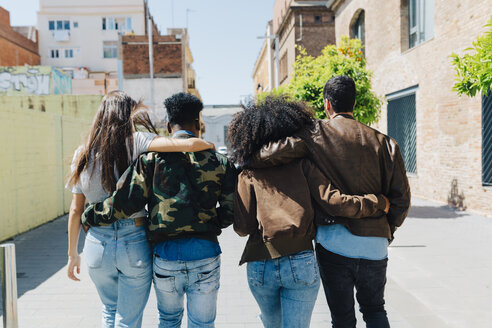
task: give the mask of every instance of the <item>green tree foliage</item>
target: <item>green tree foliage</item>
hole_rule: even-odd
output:
[[[371,89],[371,72],[366,69],[366,61],[362,49],[361,41],[357,39],[351,39],[346,36],[341,38],[340,42],[336,45],[329,45],[325,47],[320,56],[316,57],[308,56],[305,49],[300,48],[300,53],[295,62],[292,77],[288,85],[282,87],[272,92],[275,95],[282,94],[286,94],[295,98],[310,103],[315,110],[317,118],[325,118],[323,102],[323,89],[327,81],[331,78],[338,75],[346,75],[352,77],[355,82],[357,90],[356,105],[354,109],[354,117],[361,122],[367,124],[375,123],[379,118],[380,110],[382,102]],[[260,102],[266,95],[263,95],[259,97]]]
[[[465,49],[466,53],[464,55],[460,56],[454,53],[451,55],[453,64],[457,74],[456,82],[452,88],[460,95],[464,94],[471,97],[475,96],[477,92],[481,92],[483,95],[487,95],[492,86],[492,15],[490,20],[486,27],[489,27],[488,31],[484,34],[480,36],[472,43],[472,47]]]

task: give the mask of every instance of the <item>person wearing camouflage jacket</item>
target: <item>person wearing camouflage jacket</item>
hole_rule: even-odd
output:
[[[154,260],[153,267],[153,280],[157,298],[159,317],[159,327],[177,327],[181,325],[184,307],[184,293],[187,297],[188,327],[214,327],[217,298],[220,276],[220,257],[221,251],[217,238],[222,229],[232,224],[237,173],[235,167],[226,157],[211,150],[192,153],[158,153],[150,152],[142,155],[127,169],[118,182],[117,189],[111,196],[102,202],[89,205],[82,218],[83,224],[88,226],[107,225],[138,211],[147,205],[149,213],[146,222],[148,237],[153,245]],[[200,115],[203,105],[199,99],[189,94],[179,93],[165,100],[169,123],[168,128],[175,138],[188,138],[200,134]]]
[[[195,237],[217,242],[217,235],[221,234],[221,229],[228,227],[233,221],[233,201],[236,177],[236,170],[226,157],[214,151],[208,150],[194,153],[159,153],[151,152],[143,154],[128,168],[119,180],[117,188],[113,195],[102,202],[93,204],[88,207],[82,217],[82,223],[87,226],[109,225],[119,219],[125,219],[148,205],[149,213],[147,224],[149,240],[153,243],[158,243],[166,240],[191,237]],[[217,202],[221,205],[216,208]]]

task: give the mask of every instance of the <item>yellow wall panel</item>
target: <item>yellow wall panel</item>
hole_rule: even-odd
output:
[[[68,212],[72,194],[63,187],[70,172],[70,165],[74,150],[81,144],[83,136],[87,134],[91,122],[101,100],[102,96],[92,96],[51,95],[47,96],[0,96],[0,188],[0,240],[4,240],[38,226]]]

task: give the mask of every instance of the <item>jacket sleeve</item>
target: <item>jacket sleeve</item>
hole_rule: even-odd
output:
[[[82,223],[87,226],[97,226],[108,225],[120,219],[125,219],[129,217],[133,214],[143,209],[147,203],[152,186],[153,163],[148,162],[147,153],[139,157],[136,162],[129,167],[120,178],[117,184],[116,190],[111,196],[100,202],[89,205],[86,209],[82,216]]]
[[[299,137],[287,137],[279,141],[271,142],[264,146],[252,157],[250,162],[246,164],[247,167],[256,168],[262,168],[282,165],[304,157],[308,156],[309,152],[305,141]]]
[[[382,215],[386,205],[386,200],[380,195],[371,194],[361,195],[347,195],[342,193],[332,185],[328,178],[309,160],[303,160],[303,170],[308,182],[312,198],[318,205],[321,210],[332,216],[336,216],[357,219],[374,216],[378,213]]]
[[[387,170],[388,174],[387,181],[388,186],[385,194],[388,198],[390,202],[390,208],[387,215],[387,219],[391,229],[392,237],[397,228],[402,224],[406,217],[410,208],[411,202],[411,193],[405,167],[399,146],[393,139],[389,138],[388,147],[390,158],[386,161],[390,166]]]
[[[217,212],[219,224],[221,229],[225,228],[229,226],[233,223],[234,217],[234,195],[236,187],[237,171],[233,164],[229,161],[227,161],[224,177],[222,182],[220,194],[218,199],[219,205]]]
[[[246,175],[239,175],[237,189],[234,199],[235,211],[234,224],[233,226],[236,233],[241,236],[246,236],[253,233],[258,230],[258,225],[256,207],[256,198],[254,189]]]

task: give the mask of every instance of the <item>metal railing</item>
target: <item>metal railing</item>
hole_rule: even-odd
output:
[[[0,268],[2,292],[3,323],[3,328],[18,328],[17,299],[17,283],[16,268],[15,245],[12,243],[8,243],[0,245]]]

